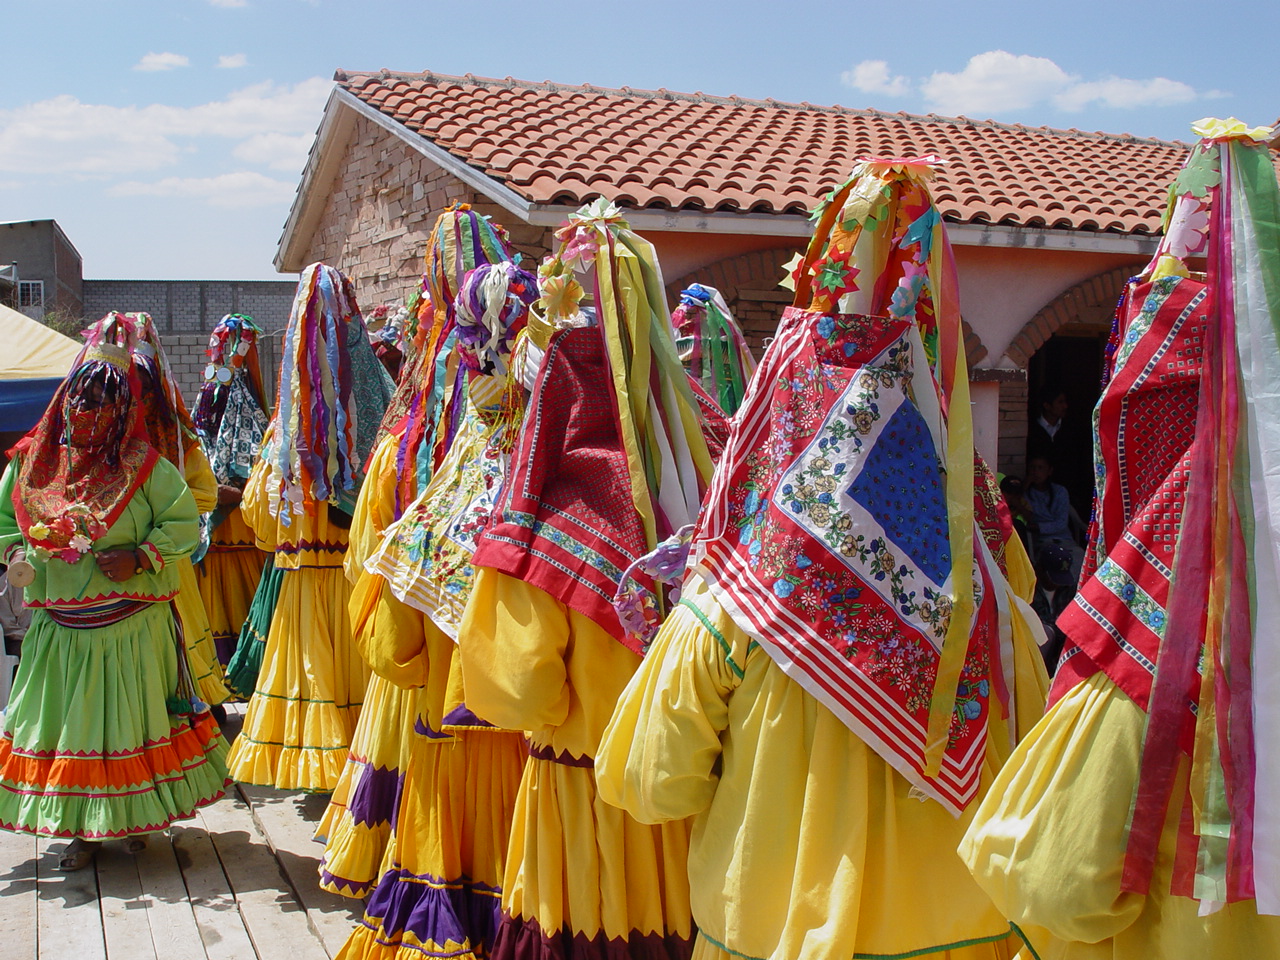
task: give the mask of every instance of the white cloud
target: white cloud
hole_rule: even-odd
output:
[[[1169,106],[1226,96],[1218,89],[1200,92],[1183,82],[1163,77],[1136,79],[1112,76],[1092,81],[1066,71],[1051,59],[994,50],[972,56],[960,72],[937,71],[915,84],[910,77],[891,74],[887,61],[865,60],[840,75],[843,84],[865,92],[887,96],[905,96],[918,90],[930,110],[949,115],[990,116],[1004,114],[1046,104],[1066,112],[1079,112],[1092,105],[1116,109],[1137,109]]]
[[[225,8],[243,8],[248,6],[248,0],[209,0],[210,4],[216,7]]]
[[[234,156],[247,162],[297,174],[303,170],[315,135],[308,133],[295,136],[272,132],[255,135],[238,144],[233,151]]]
[[[1137,80],[1112,77],[1099,81],[1075,83],[1053,98],[1055,105],[1067,111],[1079,111],[1095,101],[1107,107],[1127,109],[1152,106],[1167,106],[1191,102],[1200,98],[1195,89],[1184,83],[1161,77],[1144,80]]]
[[[932,109],[944,114],[1000,113],[1024,108],[1062,93],[1077,80],[1048,58],[1011,54],[1001,49],[979,54],[971,58],[960,73],[935,72],[921,84],[921,90]]]
[[[896,97],[905,95],[912,92],[912,84],[909,78],[904,76],[891,76],[887,62],[883,60],[866,60],[855,65],[851,70],[845,71],[841,74],[841,80],[844,85],[865,93],[877,94]]]
[[[149,183],[136,181],[122,182],[110,188],[107,194],[118,197],[153,197],[203,200],[213,206],[224,207],[256,207],[287,203],[294,195],[297,183],[276,180],[253,171],[239,171],[207,178],[188,178],[172,177]]]
[[[150,72],[166,71],[181,67],[189,66],[189,58],[184,55],[168,52],[159,53],[149,52],[143,56],[140,60],[132,69],[137,71]]]
[[[243,53],[227,55],[219,56],[217,67],[221,69],[233,69],[246,66],[247,62],[247,56]]]
[[[332,84],[319,77],[288,86],[259,83],[235,92],[224,99],[190,107],[175,107],[161,104],[121,107],[83,103],[68,94],[0,111],[0,174],[109,176],[134,174],[171,167],[195,141],[209,138],[234,141],[242,146],[260,136],[274,134],[286,138],[273,144],[283,152],[274,155],[257,143],[243,159],[272,166],[284,163],[284,150],[297,150],[305,134],[309,142]],[[295,172],[302,168],[295,151],[289,158]],[[292,148],[284,146],[292,137]]]

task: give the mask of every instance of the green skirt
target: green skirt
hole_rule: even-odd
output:
[[[167,704],[178,688],[178,668],[172,610],[168,603],[156,603],[116,624],[86,630],[58,626],[43,609],[34,610],[0,740],[0,828],[31,834],[95,840],[159,831],[221,797],[227,784],[226,743],[209,712],[191,717],[170,715]]]

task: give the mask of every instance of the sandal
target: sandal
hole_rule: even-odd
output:
[[[146,835],[129,837],[125,841],[125,848],[128,853],[132,855],[137,855],[145,851],[148,846],[148,839]]]
[[[60,855],[57,870],[61,872],[73,872],[83,869],[92,863],[100,846],[100,842],[84,840],[77,838],[65,847]]]

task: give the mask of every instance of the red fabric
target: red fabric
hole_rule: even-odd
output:
[[[910,781],[957,813],[976,796],[983,763],[991,694],[1002,688],[995,586],[976,546],[975,586],[982,590],[957,691],[956,708],[940,775],[924,776],[928,715],[951,608],[948,583],[952,571],[945,487],[937,440],[926,418],[933,415],[914,373],[926,362],[912,321],[818,313],[789,308],[737,416],[694,540],[693,560],[731,616],[793,677]]]
[[[600,329],[586,328],[558,332],[551,340],[530,401],[508,479],[492,523],[479,540],[473,562],[528,582],[593,620],[620,641],[625,636],[611,602],[625,568],[647,551],[643,525],[630,497],[630,479],[611,391],[602,388],[609,376]]]
[[[1135,286],[1126,299],[1120,323],[1121,341],[1116,370],[1100,399],[1096,414],[1097,458],[1101,468],[1097,507],[1097,543],[1091,546],[1096,572],[1082,583],[1075,599],[1057,623],[1089,660],[1140,706],[1147,708],[1169,602],[1175,552],[1181,533],[1187,481],[1192,469],[1207,309],[1204,284],[1190,279],[1168,278]],[[1198,688],[1187,688],[1180,739],[1185,750],[1190,753]],[[1065,678],[1055,678],[1053,700],[1063,695]]]
[[[145,482],[158,458],[158,452],[147,443],[135,400],[138,394],[137,376],[126,356],[119,348],[91,348],[56,392],[42,419],[13,449],[23,457],[13,495],[16,518],[27,543],[53,552],[74,551],[76,561],[83,552],[69,547],[73,537],[82,536],[91,542],[102,536],[119,517],[138,488]],[[115,392],[116,402],[95,408],[92,417],[117,428],[110,437],[100,435],[94,447],[67,443],[67,397],[97,385]],[[31,526],[42,523],[50,532],[42,537],[31,534]],[[87,416],[70,410],[74,422]],[[113,359],[102,359],[103,352],[112,352]]]

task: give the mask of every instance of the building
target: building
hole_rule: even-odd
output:
[[[467,201],[505,226],[516,248],[536,261],[551,249],[554,229],[578,206],[600,195],[624,207],[631,225],[656,246],[671,296],[694,280],[720,287],[757,348],[770,335],[791,294],[778,288],[782,265],[811,235],[807,212],[819,197],[844,180],[859,156],[939,156],[945,160],[934,189],[957,254],[979,450],[1004,471],[1022,472],[1030,396],[1048,381],[1065,385],[1076,421],[1087,427],[1087,412],[1097,395],[1103,348],[1115,304],[1126,280],[1150,258],[1161,224],[1167,184],[1186,157],[1187,144],[1117,135],[705,95],[437,75],[339,71],[278,249],[276,267],[284,273],[321,259],[352,275],[363,302],[401,300],[418,283],[428,230],[450,201]]]
[[[154,321],[181,392],[192,404],[202,384],[209,333],[221,317],[231,312],[251,315],[264,332],[259,352],[268,397],[274,395],[275,375],[279,362],[281,337],[287,324],[297,284],[294,280],[241,281],[225,280],[86,280],[84,284],[84,315],[93,320],[111,311],[149,313]]]
[[[13,305],[21,312],[34,319],[43,320],[46,315],[70,319],[79,318],[83,313],[81,256],[54,219],[0,223],[0,264],[5,265],[15,286],[16,301]],[[5,292],[0,288],[0,298]]]

